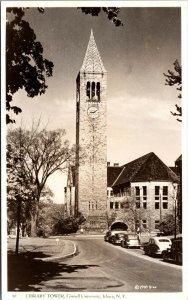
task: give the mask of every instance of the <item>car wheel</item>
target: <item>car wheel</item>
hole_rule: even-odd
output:
[[[176,253],[175,260],[176,263],[179,264],[180,264],[180,258],[178,253]]]
[[[168,260],[167,253],[165,252],[163,252],[163,260],[166,262]]]

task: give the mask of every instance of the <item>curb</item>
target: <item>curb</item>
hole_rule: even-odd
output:
[[[181,265],[172,264],[168,263],[164,263],[166,262],[160,260],[156,260],[153,258],[148,256],[144,256],[143,254],[143,256],[139,255],[138,254],[134,252],[130,252],[128,249],[120,247],[119,250],[123,252],[127,253],[133,256],[144,259],[145,260],[153,262],[157,264],[160,264],[164,266],[171,267],[176,269],[180,269],[181,271],[182,267]]]
[[[73,241],[70,242],[72,243],[74,248],[73,250],[74,251],[70,253],[65,255],[55,256],[43,258],[36,258],[34,259],[45,261],[52,261],[62,259],[69,258],[74,256],[79,253],[78,252],[78,251],[77,247]]]

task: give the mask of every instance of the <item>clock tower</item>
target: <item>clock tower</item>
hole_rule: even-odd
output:
[[[107,147],[106,124],[106,100],[107,78],[107,74],[102,61],[94,39],[92,30],[83,63],[79,72],[76,83],[77,88],[76,105],[76,155],[75,190],[75,214],[82,213],[86,220],[86,221],[82,227],[90,231],[101,231],[107,228],[107,219],[106,215],[107,207]]]

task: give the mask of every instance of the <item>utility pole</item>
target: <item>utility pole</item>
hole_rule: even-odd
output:
[[[174,226],[174,238],[176,239],[177,224],[177,187],[174,183],[173,185],[174,191],[174,215],[175,213],[174,218],[174,223],[175,221]]]
[[[162,196],[161,193],[162,193],[161,189],[162,190],[160,186],[159,195],[159,202],[160,216],[160,224],[162,224],[162,198],[161,200]],[[162,232],[163,230],[163,224],[162,226]]]

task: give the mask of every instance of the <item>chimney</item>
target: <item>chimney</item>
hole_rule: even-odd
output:
[[[114,163],[114,167],[119,167],[119,163]]]
[[[107,162],[107,167],[111,166],[110,165],[110,162]]]

